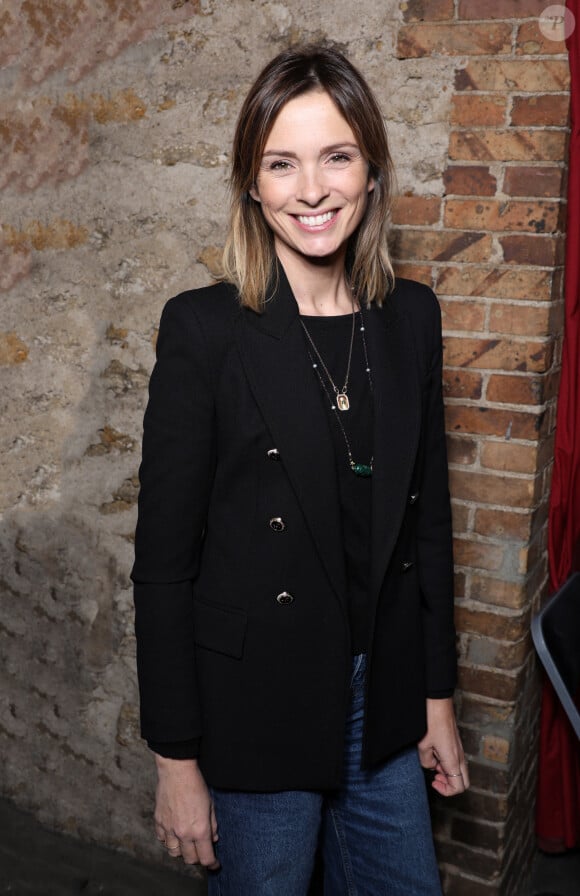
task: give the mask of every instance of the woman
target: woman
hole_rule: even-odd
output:
[[[319,839],[327,894],[440,894],[421,765],[433,771],[433,788],[448,797],[468,787],[468,774],[452,708],[456,661],[453,622],[451,533],[441,389],[441,337],[438,304],[427,286],[394,279],[385,240],[392,181],[391,163],[381,113],[365,80],[341,54],[319,46],[282,52],[259,75],[242,107],[234,139],[231,219],[222,283],[172,298],[163,312],[145,422],[134,583],[143,735],[155,753],[158,771],[156,834],[171,855],[208,867],[209,893],[224,896],[305,896]]]

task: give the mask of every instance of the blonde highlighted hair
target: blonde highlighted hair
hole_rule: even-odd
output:
[[[259,203],[251,197],[250,190],[256,181],[265,145],[277,115],[289,100],[311,91],[322,90],[328,94],[353,131],[374,183],[363,219],[349,241],[347,263],[350,283],[356,297],[380,304],[393,285],[394,276],[387,245],[387,237],[394,178],[386,131],[377,101],[362,75],[340,52],[316,44],[299,48],[291,48],[276,56],[260,73],[246,97],[239,115],[234,136],[230,184],[231,204],[229,229],[223,256],[223,278],[237,287],[242,304],[259,313],[263,310],[270,286],[275,259],[273,234],[265,220]]]

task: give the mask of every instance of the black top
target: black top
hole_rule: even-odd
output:
[[[360,311],[356,316],[354,339],[348,386],[349,409],[345,411],[331,409],[331,402],[336,407],[335,395],[324,369],[314,354],[311,344],[305,335],[306,346],[318,367],[313,372],[313,381],[323,393],[334,443],[340,502],[342,514],[343,539],[348,583],[348,597],[353,655],[366,652],[368,637],[368,586],[370,551],[371,505],[371,478],[356,475],[351,468],[346,441],[348,441],[352,458],[355,463],[370,464],[373,452],[373,411],[371,390],[363,342],[362,317]],[[333,316],[300,316],[335,384],[341,391],[345,380],[352,327],[352,314]]]

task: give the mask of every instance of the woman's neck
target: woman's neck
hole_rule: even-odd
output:
[[[330,316],[351,313],[353,305],[352,295],[348,284],[343,257],[331,260],[322,260],[318,263],[304,259],[288,258],[284,252],[280,252],[278,256],[293,292],[301,314],[313,316]]]

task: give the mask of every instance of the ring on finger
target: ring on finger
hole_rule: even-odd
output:
[[[452,773],[446,773],[446,777],[449,778],[459,777],[463,777],[463,773],[459,772],[460,773],[456,773],[450,774]]]
[[[167,845],[167,850],[170,851],[174,850],[179,849],[181,848],[179,843],[171,846]]]

